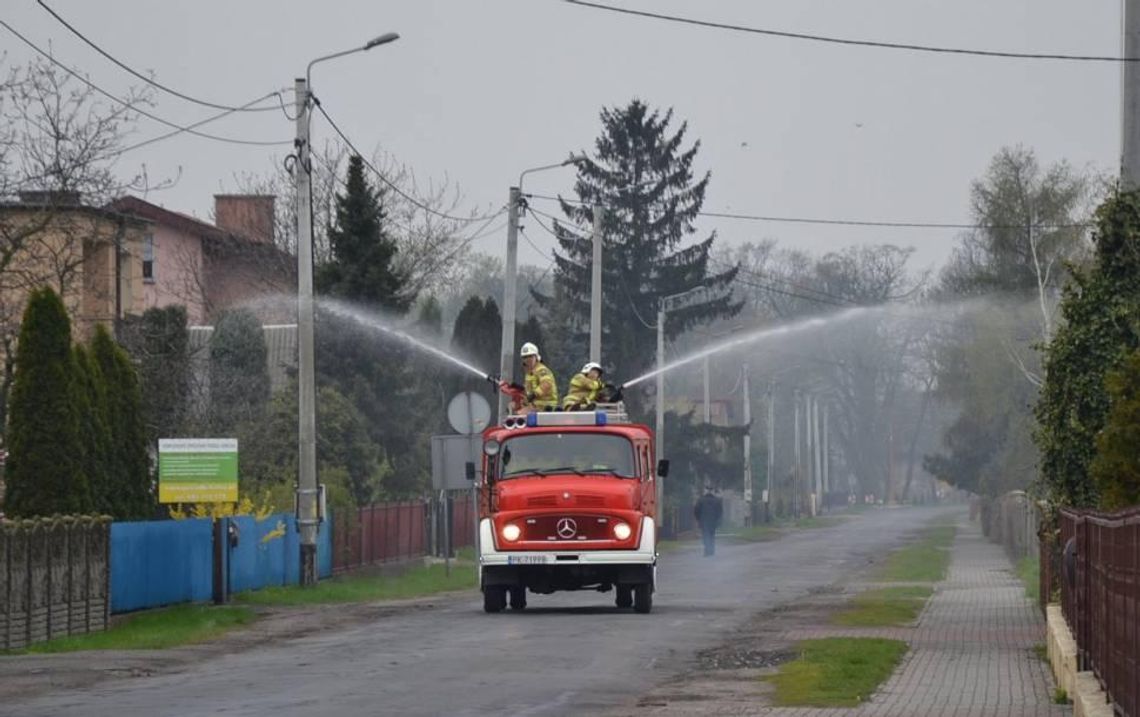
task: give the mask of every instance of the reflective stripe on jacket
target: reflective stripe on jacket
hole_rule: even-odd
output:
[[[526,374],[524,383],[527,395],[530,399],[533,406],[540,410],[552,410],[558,408],[558,394],[556,381],[553,372],[544,364],[538,362],[531,373]]]
[[[567,394],[562,404],[564,410],[579,406],[584,406],[596,403],[597,397],[603,386],[601,380],[592,379],[584,373],[578,373],[572,377]]]

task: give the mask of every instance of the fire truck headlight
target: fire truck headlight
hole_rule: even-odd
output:
[[[632,532],[630,526],[623,522],[618,522],[613,527],[614,536],[619,540],[625,540],[629,538]]]
[[[508,523],[501,530],[502,537],[506,540],[512,542],[518,540],[521,534],[521,530],[518,525],[512,523]]]

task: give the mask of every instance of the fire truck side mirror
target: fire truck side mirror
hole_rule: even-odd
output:
[[[663,478],[668,476],[669,468],[670,463],[668,459],[659,459],[657,466],[657,475]]]
[[[476,477],[476,468],[475,463],[470,461],[465,463],[465,469],[466,479],[469,481],[474,481]]]

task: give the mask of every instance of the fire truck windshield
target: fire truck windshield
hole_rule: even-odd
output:
[[[634,479],[637,475],[633,447],[630,441],[624,437],[610,434],[576,432],[572,433],[537,433],[514,436],[504,442],[501,454],[501,478],[507,479],[524,475],[548,475],[553,473],[602,474]]]

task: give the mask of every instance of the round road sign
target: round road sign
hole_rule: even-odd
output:
[[[450,426],[459,434],[469,435],[482,432],[489,424],[491,416],[491,411],[489,403],[482,395],[472,392],[462,392],[453,397],[448,405],[447,414]]]

